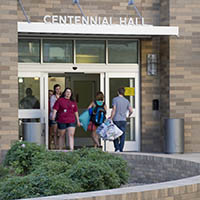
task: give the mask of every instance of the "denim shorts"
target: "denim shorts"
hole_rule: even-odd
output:
[[[57,122],[54,120],[49,120],[49,125],[50,127],[54,125],[57,125]]]
[[[60,130],[66,129],[70,127],[76,127],[76,123],[59,123],[58,121],[58,129],[62,129]]]

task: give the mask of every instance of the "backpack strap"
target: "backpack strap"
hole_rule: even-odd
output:
[[[94,103],[96,108],[98,105],[96,101],[95,99]]]

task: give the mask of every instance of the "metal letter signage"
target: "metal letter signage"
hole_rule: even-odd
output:
[[[43,18],[44,23],[50,23],[55,24],[53,23],[66,24],[74,24],[91,25],[112,25],[112,17],[106,17],[88,16],[67,16],[55,15],[51,16],[49,15],[45,15]],[[119,16],[118,23],[116,24],[123,25],[131,26],[136,25],[144,25],[144,18],[120,17]]]

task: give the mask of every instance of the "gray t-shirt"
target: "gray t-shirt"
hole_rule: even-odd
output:
[[[116,96],[118,97],[113,98],[112,102],[112,106],[114,106],[115,104],[116,108],[116,112],[114,116],[113,121],[126,121],[126,116],[128,109],[129,111],[130,103],[125,97],[121,96]]]

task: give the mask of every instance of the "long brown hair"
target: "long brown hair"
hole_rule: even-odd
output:
[[[65,97],[65,94],[66,90],[70,90],[71,92],[70,100],[73,101],[75,101],[73,97],[73,93],[71,88],[67,87],[67,89],[66,87],[61,96],[61,97]]]
[[[53,88],[54,89],[53,92],[54,96],[56,93],[56,88],[58,87],[62,88],[61,87],[59,84],[55,84]]]

